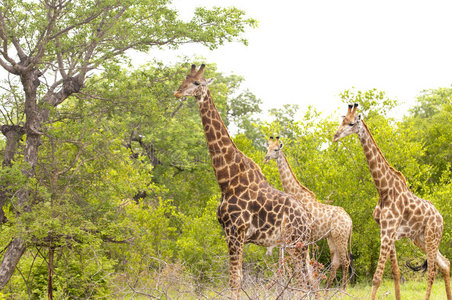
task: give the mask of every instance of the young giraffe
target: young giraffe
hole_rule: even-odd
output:
[[[327,290],[329,289],[336,275],[337,269],[342,265],[343,278],[342,287],[345,291],[348,278],[348,270],[350,263],[349,254],[347,250],[348,242],[350,243],[350,252],[351,249],[352,220],[345,210],[341,207],[324,204],[317,201],[314,193],[300,183],[295,176],[291,168],[285,155],[282,150],[283,146],[278,137],[274,138],[270,137],[264,162],[265,163],[272,159],[276,160],[280,177],[284,192],[290,194],[300,201],[304,208],[310,212],[312,216],[312,237],[314,241],[320,240],[326,238],[330,249],[331,265],[331,272],[327,284]]]
[[[222,196],[217,212],[217,217],[224,230],[228,245],[230,262],[230,285],[235,299],[240,298],[240,293],[242,273],[242,251],[245,243],[252,243],[266,247],[274,246],[283,243],[297,244],[299,247],[290,247],[289,254],[297,265],[295,272],[295,278],[302,284],[310,284],[304,280],[307,273],[306,260],[308,245],[311,240],[310,223],[311,218],[309,213],[302,208],[294,198],[273,188],[266,180],[257,164],[241,152],[232,141],[215,105],[207,86],[212,83],[215,79],[204,79],[203,72],[205,66],[203,63],[197,72],[196,66],[192,65],[190,74],[186,78],[174,94],[178,98],[185,96],[194,96],[197,100],[208,147],[217,181],[221,190]]]
[[[347,113],[333,138],[336,141],[353,133],[357,133],[361,143],[380,199],[372,216],[380,228],[381,241],[380,254],[377,269],[374,275],[371,299],[375,299],[377,291],[381,281],[386,261],[389,255],[395,286],[396,299],[400,299],[400,273],[397,261],[395,242],[402,238],[410,238],[414,244],[427,254],[428,276],[428,284],[425,299],[429,299],[433,282],[435,278],[437,264],[443,275],[446,288],[447,299],[452,299],[450,285],[450,262],[438,251],[443,229],[443,218],[431,202],[415,196],[409,189],[403,175],[389,164],[378,147],[368,128],[362,119],[360,114],[356,114],[358,104],[350,105]]]

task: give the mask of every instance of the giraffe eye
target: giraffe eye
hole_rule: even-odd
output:
[[[356,124],[354,123],[349,123],[349,126],[354,126]]]
[[[201,84],[197,81],[196,81],[193,83],[197,86],[199,86]]]

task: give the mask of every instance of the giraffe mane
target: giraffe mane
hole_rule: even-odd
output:
[[[389,167],[390,169],[394,171],[396,175],[397,175],[402,179],[405,184],[407,183],[405,178],[403,174],[392,166],[389,163],[386,159],[378,145],[374,139],[364,120],[361,120],[362,123],[369,134],[370,137],[375,145],[381,156]]]
[[[223,121],[221,117],[214,101],[212,100],[211,102],[213,106],[218,113],[219,117],[218,119],[220,122],[220,123],[226,130],[225,129],[228,138],[230,139],[234,147],[234,148],[238,150],[237,146],[235,144],[229,134],[229,132]],[[212,95],[211,94],[210,89],[207,88],[207,96],[211,99],[212,99]]]
[[[245,158],[251,163],[255,165],[256,169],[264,179],[265,177],[259,165],[253,161],[253,160],[238,149],[233,140],[230,136],[229,132],[222,119],[221,116],[219,116],[218,121],[220,121],[220,123],[226,130],[225,129],[228,138],[230,139],[235,151],[239,152],[241,155],[242,160]],[[217,112],[218,112],[218,110],[214,101],[211,101],[211,103],[214,107]],[[209,89],[207,89],[207,93],[209,98],[212,98],[211,94]]]
[[[282,152],[284,158],[287,164],[289,170],[292,176],[300,187],[304,190],[310,194],[315,198],[316,197],[314,193],[306,187],[302,185],[298,179],[295,175],[291,167],[285,154]]]

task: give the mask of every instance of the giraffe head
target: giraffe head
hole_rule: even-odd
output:
[[[335,142],[342,138],[354,133],[358,133],[362,125],[361,114],[356,114],[356,112],[358,105],[356,102],[353,106],[351,103],[348,107],[348,109],[347,113],[343,118],[343,120],[333,138],[333,142]]]
[[[184,96],[190,96],[201,97],[207,93],[207,86],[212,83],[215,79],[213,78],[209,79],[205,79],[203,75],[204,67],[205,69],[205,64],[202,64],[198,71],[196,71],[196,65],[192,64],[190,74],[187,75],[186,78],[179,87],[174,93],[175,98],[180,98]]]
[[[279,151],[283,148],[283,144],[280,141],[278,135],[275,139],[273,136],[271,136],[268,142],[267,153],[264,160],[264,163],[266,163],[270,160],[272,159],[276,160],[281,155],[281,151]]]

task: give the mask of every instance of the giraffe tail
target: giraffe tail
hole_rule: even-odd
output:
[[[353,258],[354,260],[354,256],[350,251],[349,256],[350,260],[349,269],[349,279],[351,282],[355,282],[355,275],[356,275],[354,271],[354,265]]]
[[[410,268],[412,270],[416,272],[418,272],[422,270],[424,274],[427,270],[428,264],[426,259],[422,264],[416,266],[412,264],[411,265],[411,261],[407,261],[406,264],[406,266]]]

